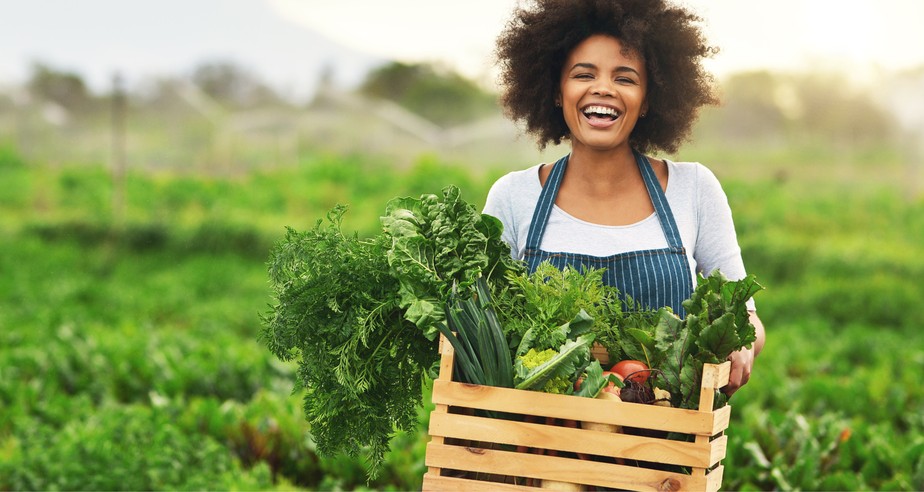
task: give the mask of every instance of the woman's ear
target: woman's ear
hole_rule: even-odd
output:
[[[560,93],[556,95],[554,99],[554,103],[556,107],[560,107],[562,106],[562,102],[561,95]]]
[[[648,103],[647,98],[646,98],[641,106],[640,111],[640,117],[643,118],[647,115],[649,107]]]

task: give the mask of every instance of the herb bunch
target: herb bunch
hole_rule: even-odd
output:
[[[524,354],[530,347],[540,351],[559,348],[571,335],[568,324],[582,311],[593,321],[590,331],[595,333],[598,342],[617,349],[620,333],[615,329],[622,314],[622,302],[618,297],[618,290],[603,284],[603,269],[589,269],[582,272],[570,267],[560,270],[548,262],[542,262],[533,273],[515,272],[508,274],[508,284],[503,295],[497,296],[499,305],[498,312],[503,313],[502,319],[507,335],[518,354]]]
[[[285,237],[273,250],[269,273],[276,300],[273,311],[265,316],[261,339],[278,358],[298,361],[296,390],[305,389],[304,413],[320,453],[332,454],[342,451],[355,455],[366,446],[369,450],[372,474],[387,450],[390,437],[395,429],[412,429],[416,424],[416,410],[421,398],[421,374],[437,361],[436,350],[422,338],[414,325],[405,321],[399,305],[398,283],[391,274],[385,256],[389,243],[383,236],[364,240],[343,234],[340,228],[345,207],[337,207],[311,231],[299,232],[289,228]]]

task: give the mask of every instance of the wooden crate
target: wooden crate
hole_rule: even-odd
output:
[[[423,490],[495,491],[534,490],[540,486],[562,490],[718,490],[721,485],[727,437],[722,434],[729,424],[731,406],[712,411],[716,391],[728,383],[730,363],[705,365],[699,411],[460,383],[453,381],[453,347],[443,338],[440,344],[441,359],[440,376],[434,383],[432,399],[436,409],[430,415],[429,433],[432,438],[427,447]],[[622,433],[604,432],[561,424],[574,421],[610,424],[624,427]],[[664,438],[668,432],[689,434],[691,441]],[[505,414],[506,418],[484,417],[485,411]]]

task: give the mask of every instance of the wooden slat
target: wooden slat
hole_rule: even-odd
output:
[[[711,467],[717,464],[727,456],[728,436],[723,435],[713,439],[710,443],[711,454],[708,460],[709,464],[708,467]]]
[[[714,415],[713,427],[710,432],[711,435],[715,435],[720,433],[727,429],[730,423],[731,413],[732,408],[731,405],[727,405],[712,412],[713,417]]]
[[[454,350],[450,342],[444,335],[440,335],[439,344],[439,349],[441,356],[438,380],[450,381],[453,379],[454,373]]]
[[[703,379],[701,383],[701,387],[717,390],[727,385],[729,381],[730,375],[731,361],[727,361],[720,364],[704,364],[703,375]]]
[[[730,373],[730,363],[704,365],[700,411],[641,405],[499,388],[467,385],[453,381],[454,352],[450,343],[441,336],[440,378],[434,382],[433,399],[436,409],[431,416],[431,440],[427,449],[426,464],[430,470],[424,477],[424,490],[511,490],[528,491],[536,488],[503,483],[444,476],[442,469],[472,471],[479,477],[513,476],[635,490],[698,490],[717,491],[721,486],[724,468],[719,464],[727,452],[727,437],[719,435],[729,426],[731,409],[729,405],[712,412],[712,401],[715,391],[727,385]],[[695,443],[504,420],[473,417],[472,409],[591,422],[695,435]],[[648,462],[660,462],[692,467],[693,476],[648,468],[494,449],[471,448],[455,444],[467,441],[497,444],[501,446],[521,446],[617,457]],[[594,354],[598,357],[607,355],[598,347]],[[462,409],[462,414],[449,412],[451,407]]]
[[[438,380],[450,382],[453,376],[454,364],[454,353],[450,343],[442,334],[439,340],[439,351],[441,355],[439,376],[438,374]],[[445,415],[448,413],[448,406],[444,404],[435,404],[434,409],[431,413],[431,420],[434,416]],[[429,467],[427,475],[439,477],[441,473],[441,469],[437,467]],[[431,442],[441,445],[444,444],[444,437],[431,435]]]
[[[562,451],[704,468],[711,467],[725,457],[725,437],[701,444],[659,438],[601,432],[583,429],[452,414],[439,414],[433,413],[430,420],[429,435],[534,448],[552,449]]]
[[[437,404],[513,413],[601,423],[708,436],[714,435],[715,413],[684,409],[584,398],[567,395],[559,395],[505,388],[474,385],[439,380],[434,382],[432,401]]]
[[[484,481],[453,477],[440,476],[429,473],[424,475],[422,487],[422,492],[437,491],[466,492],[537,492],[536,487],[521,486],[512,484],[488,481]]]
[[[706,477],[707,483],[705,488],[706,492],[716,492],[721,488],[721,484],[723,479],[724,471],[724,466],[720,465],[711,471]]]
[[[435,466],[444,468],[540,479],[622,489],[639,490],[706,490],[712,474],[699,478],[689,475],[629,466],[524,453],[482,449],[470,450],[464,447],[441,445],[430,443],[427,448],[426,458],[428,466]]]

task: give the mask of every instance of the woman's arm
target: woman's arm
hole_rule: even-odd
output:
[[[756,339],[751,348],[745,348],[731,354],[728,359],[732,362],[729,383],[723,391],[730,396],[748,382],[751,374],[754,362],[757,356],[762,351],[765,341],[765,330],[761,321],[755,311],[750,311],[750,322],[755,326]]]

